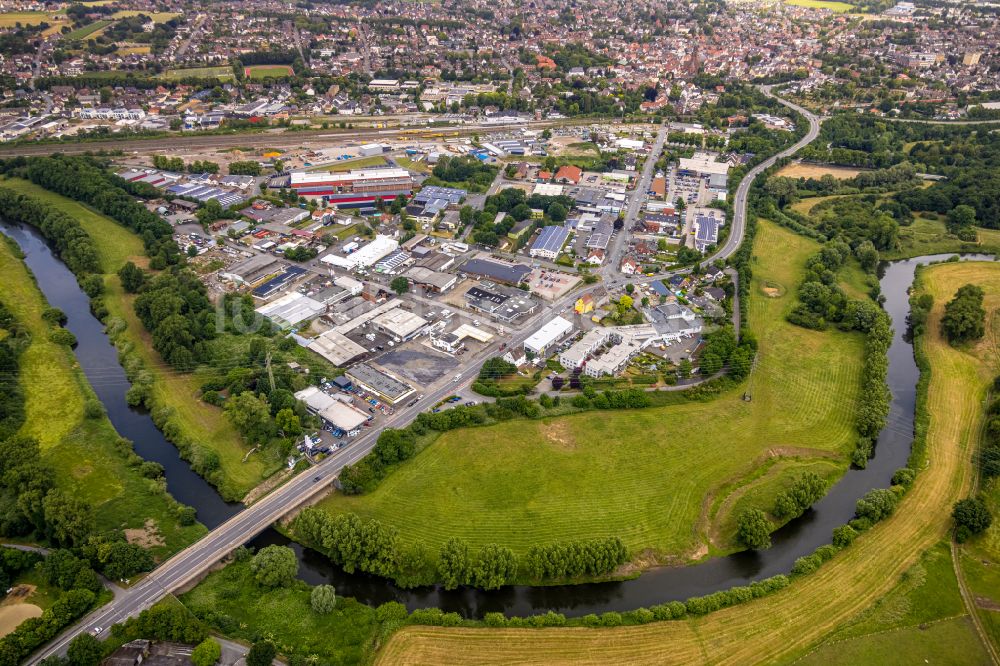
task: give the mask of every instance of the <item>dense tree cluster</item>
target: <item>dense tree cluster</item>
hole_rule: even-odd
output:
[[[216,336],[216,318],[204,286],[192,272],[176,268],[149,279],[134,303],[135,313],[152,336],[153,346],[167,363],[178,370],[191,371],[198,363],[208,360],[209,355],[205,342]]]
[[[889,317],[884,311],[879,310],[867,332],[861,380],[861,391],[857,405],[856,426],[859,437],[851,462],[859,467],[865,467],[874,449],[874,445],[887,420],[891,397],[887,385],[888,361],[888,350],[892,340],[892,332]]]
[[[408,459],[415,453],[415,436],[412,429],[400,429],[386,428],[379,435],[377,443],[372,452],[353,465],[344,466],[339,476],[339,482],[343,491],[347,494],[359,494],[369,492],[383,479],[390,466]]]
[[[34,568],[36,564],[43,559],[38,553],[7,547],[0,547],[0,598],[5,596],[13,581],[21,574]]]
[[[485,191],[492,183],[498,171],[497,167],[489,165],[472,156],[464,156],[460,157],[442,157],[434,167],[432,171],[432,177],[428,179],[427,184],[432,184],[460,187],[473,191]]]
[[[730,377],[737,381],[742,380],[749,374],[757,348],[756,339],[749,333],[745,334],[742,340],[737,341],[732,325],[727,325],[705,336],[705,343],[699,357],[700,372],[704,375],[712,375],[726,368]]]
[[[72,589],[61,596],[37,618],[29,618],[21,622],[14,631],[0,639],[0,666],[16,666],[37,648],[52,639],[65,627],[81,616],[93,606],[96,596],[92,591],[83,589]]]
[[[20,355],[30,342],[30,336],[27,330],[6,307],[0,302],[0,331],[5,332],[0,338],[0,440],[4,440],[17,432],[25,418],[25,397],[19,380],[20,368]]]
[[[609,573],[628,560],[628,550],[619,537],[608,537],[588,540],[557,543],[532,547],[525,556],[523,564],[529,575],[538,580],[602,576]]]
[[[0,186],[0,209],[9,221],[26,224],[37,228],[54,249],[56,253],[72,272],[81,280],[89,273],[99,273],[101,269],[96,245],[83,229],[77,220],[49,204]]]
[[[769,548],[771,544],[770,534],[774,526],[763,511],[756,509],[746,509],[737,518],[737,539],[748,548],[755,550],[760,550]]]
[[[788,489],[779,493],[776,499],[773,513],[778,519],[786,520],[794,518],[802,514],[826,493],[827,485],[826,481],[813,472],[806,472],[798,477]]]
[[[295,532],[307,543],[321,552],[349,573],[360,571],[390,578],[397,576],[400,548],[395,531],[376,520],[364,521],[355,514],[342,514],[333,516],[319,509],[307,508],[296,519],[294,525]]]
[[[964,542],[974,535],[986,531],[992,523],[991,513],[985,501],[978,497],[962,499],[954,505],[952,514],[956,527],[956,540],[960,543]]]
[[[953,299],[945,304],[944,313],[941,320],[941,332],[953,346],[982,338],[985,332],[985,318],[986,314],[983,305],[984,291],[979,287],[972,284],[966,284],[958,289]]]
[[[294,550],[285,546],[271,545],[263,548],[253,556],[250,562],[250,568],[258,585],[267,588],[283,587],[292,582],[298,574],[298,560]]]
[[[136,200],[135,196],[155,196],[158,191],[146,189],[149,185],[129,183],[108,172],[101,163],[90,157],[59,155],[29,159],[24,173],[31,181],[51,191],[88,204],[137,234],[143,240],[147,253],[151,258],[151,267],[157,269],[179,262],[179,252],[172,238],[173,230],[169,224]]]

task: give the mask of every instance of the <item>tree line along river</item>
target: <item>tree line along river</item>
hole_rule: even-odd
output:
[[[467,588],[450,591],[435,586],[404,590],[384,579],[362,574],[347,574],[318,553],[304,548],[270,528],[247,544],[256,547],[272,544],[289,545],[300,558],[300,578],[311,584],[328,583],[335,586],[338,594],[372,605],[397,600],[412,609],[432,607],[477,618],[494,611],[523,616],[555,611],[571,616],[610,611],[624,611],[707,594],[790,571],[795,560],[830,542],[832,530],[852,518],[856,501],[870,489],[888,486],[894,470],[906,465],[913,437],[915,389],[919,374],[906,333],[909,289],[917,266],[953,256],[933,255],[883,264],[880,271],[881,290],[895,331],[889,351],[888,383],[892,396],[889,417],[867,469],[850,469],[814,507],[773,534],[770,550],[739,553],[689,566],[652,569],[635,579],[617,582],[548,586],[512,586],[489,592]],[[78,338],[74,352],[117,432],[133,442],[135,450],[143,459],[163,464],[169,492],[179,501],[196,508],[198,519],[211,530],[242,509],[242,504],[225,502],[211,485],[193,471],[152,422],[148,412],[128,406],[124,397],[129,385],[114,348],[97,319],[90,313],[88,297],[81,291],[74,276],[52,252],[35,229],[0,222],[0,231],[14,239],[26,255],[26,261],[49,304],[62,310],[68,317],[66,327]],[[987,255],[968,255],[970,259],[993,260]]]

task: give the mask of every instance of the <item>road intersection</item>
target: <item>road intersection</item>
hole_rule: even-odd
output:
[[[132,586],[119,592],[111,602],[87,615],[30,658],[29,663],[37,663],[49,656],[65,653],[70,641],[81,632],[96,633],[143,611],[168,594],[194,582],[234,550],[298,507],[327,491],[343,467],[358,462],[374,448],[381,428],[406,426],[428,405],[433,405],[470,384],[476,378],[481,361],[494,352],[491,346],[465,359],[457,375],[448,375],[425,389],[425,397],[416,404],[401,406],[376,429],[372,428],[305,473],[294,477],[210,532],[200,540],[167,560]],[[724,244],[705,261],[725,260],[734,254],[742,241],[746,230],[746,208],[749,191],[754,179],[778,160],[792,154],[815,139],[819,132],[819,119],[801,107],[777,98],[784,104],[803,115],[810,125],[807,133],[795,144],[752,168],[740,182],[735,194],[730,233]],[[617,256],[628,230],[636,219],[649,186],[656,160],[663,145],[665,132],[660,130],[626,213],[626,228],[619,233],[607,265],[601,271],[607,281],[617,270]],[[587,288],[583,285],[565,295],[531,317],[504,340],[512,348],[518,347],[543,321],[572,308],[581,291]],[[635,282],[649,282],[691,270],[680,269],[655,276],[636,277]]]

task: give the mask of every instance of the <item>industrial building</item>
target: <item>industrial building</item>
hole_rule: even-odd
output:
[[[569,235],[569,231],[564,226],[547,226],[542,229],[529,251],[530,256],[543,258],[553,260],[557,258]]]
[[[524,350],[533,354],[537,357],[543,357],[550,348],[564,338],[574,329],[571,322],[557,315],[524,341]]]
[[[397,250],[399,245],[397,241],[389,236],[377,235],[374,240],[362,247],[344,256],[332,253],[323,257],[320,261],[325,264],[351,270],[372,266],[384,257]]]
[[[691,158],[679,158],[678,163],[678,170],[681,175],[696,175],[705,177],[709,177],[716,174],[726,176],[730,167],[729,162],[717,162],[713,153],[696,152]]]
[[[398,168],[374,168],[354,170],[342,173],[334,172],[291,172],[290,177],[290,185],[298,195],[310,198],[323,198],[338,207],[355,207],[368,208],[373,206],[377,197],[389,202],[399,195],[408,196],[412,193],[414,182],[409,170]]]
[[[257,313],[269,319],[276,325],[282,328],[291,328],[302,322],[313,318],[325,312],[326,306],[321,302],[297,292],[292,292],[279,297],[278,299],[256,309]]]
[[[488,343],[494,338],[493,334],[487,332],[473,326],[467,324],[463,324],[453,331],[432,337],[432,345],[449,353],[454,353],[465,347],[464,342],[465,338],[472,338],[482,343]]]
[[[495,285],[489,289],[473,286],[465,292],[466,305],[471,309],[486,314],[500,321],[511,322],[521,317],[533,313],[539,304],[528,293],[518,289],[503,289]]]
[[[275,257],[268,254],[258,254],[233,265],[218,274],[221,278],[245,284],[252,284],[283,269],[284,264]]]
[[[442,292],[447,290],[454,286],[457,281],[457,277],[451,274],[432,270],[421,266],[413,266],[405,271],[403,275],[415,284],[436,292]]]
[[[324,358],[337,367],[342,367],[366,353],[368,350],[335,329],[331,329],[319,335],[308,344],[307,348]]]
[[[370,415],[358,409],[352,405],[327,394],[314,385],[294,393],[295,398],[302,401],[310,411],[332,426],[344,431],[350,436],[356,435],[365,422],[371,419]]]
[[[473,258],[462,265],[461,271],[469,275],[484,278],[511,285],[516,285],[525,282],[532,269],[528,266],[521,264],[511,264],[489,259]]]
[[[355,384],[361,388],[379,397],[390,404],[396,404],[415,392],[414,388],[390,375],[367,364],[360,364],[349,369],[346,373],[347,377]]]
[[[408,340],[416,336],[426,327],[429,322],[416,314],[400,308],[397,308],[381,314],[371,320],[371,325],[377,330],[395,339],[403,341]]]

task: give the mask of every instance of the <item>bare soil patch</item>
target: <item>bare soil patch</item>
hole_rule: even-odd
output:
[[[150,518],[145,521],[143,528],[124,529],[124,533],[126,540],[130,543],[135,544],[147,549],[165,545],[165,541],[160,533],[156,522]]]

